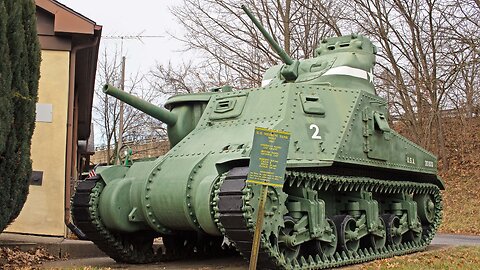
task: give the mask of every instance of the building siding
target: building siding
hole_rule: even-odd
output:
[[[52,105],[52,122],[37,122],[32,140],[31,156],[33,171],[43,171],[43,180],[40,186],[31,185],[25,206],[19,216],[5,231],[12,232],[48,235],[65,236],[66,232],[64,221],[65,174],[66,132],[69,78],[69,63],[70,53],[66,51],[60,51],[42,50],[41,76],[39,84],[39,96],[38,103]]]

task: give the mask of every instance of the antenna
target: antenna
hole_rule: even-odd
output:
[[[165,36],[161,35],[144,35],[142,34],[146,31],[144,30],[137,34],[123,35],[110,35],[102,36],[102,38],[107,39],[118,39],[122,40],[122,44],[123,44],[123,40],[137,40],[144,44],[143,39],[146,38],[162,38]]]

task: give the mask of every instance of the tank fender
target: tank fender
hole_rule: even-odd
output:
[[[445,190],[445,184],[443,180],[440,176],[437,175],[435,180],[437,180],[433,182],[441,189],[439,190]]]
[[[105,183],[106,184],[107,184],[116,179],[119,179],[124,178],[129,168],[121,165],[113,165],[111,166],[99,167],[96,169],[96,173],[100,175]]]
[[[220,175],[230,170],[231,168],[236,167],[242,167],[249,166],[250,157],[228,157],[230,158],[222,159],[214,164],[215,165],[219,175]]]

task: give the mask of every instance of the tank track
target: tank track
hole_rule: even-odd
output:
[[[432,240],[441,221],[442,215],[442,200],[438,187],[432,184],[409,182],[402,182],[376,179],[365,177],[342,176],[336,175],[325,175],[317,173],[292,171],[287,171],[285,185],[292,185],[308,187],[318,190],[325,190],[334,192],[343,191],[357,191],[361,189],[367,191],[387,194],[405,192],[419,194],[431,194],[434,201],[435,209],[434,220],[428,228],[423,228],[422,239],[418,242],[408,242],[397,245],[388,245],[375,251],[371,248],[359,249],[355,252],[346,253],[337,251],[331,256],[319,255],[306,257],[302,256],[297,259],[288,260],[270,243],[264,234],[261,238],[261,245],[258,258],[258,269],[320,269],[336,267],[390,257],[424,250]],[[222,176],[216,186],[214,203],[215,219],[220,229],[235,245],[238,251],[248,260],[250,256],[254,229],[254,216],[249,206],[252,199],[250,192],[252,187],[246,180],[248,172],[248,166],[231,169],[227,174]]]
[[[156,257],[152,247],[155,236],[151,233],[144,235],[139,233],[130,235],[124,234],[116,234],[108,230],[101,221],[98,210],[99,197],[105,185],[100,176],[97,175],[79,183],[72,201],[72,214],[75,225],[82,230],[89,239],[96,244],[98,248],[117,262],[128,263],[149,263],[154,261]]]
[[[163,249],[159,247],[156,252],[153,247],[153,240],[161,236],[152,231],[141,231],[133,233],[119,233],[113,232],[106,228],[101,219],[98,210],[99,197],[105,185],[101,177],[98,175],[80,182],[78,186],[71,202],[73,220],[75,224],[99,249],[119,263],[126,263],[139,264],[178,260],[189,257],[204,257],[215,256],[223,252],[221,248],[221,240],[207,237],[198,241],[196,232],[186,232],[176,235],[163,236]]]

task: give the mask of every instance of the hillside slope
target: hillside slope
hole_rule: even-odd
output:
[[[469,118],[451,117],[444,117],[444,127],[445,146],[448,158],[448,166],[444,160],[439,160],[439,173],[446,185],[446,190],[442,192],[444,196],[444,215],[442,224],[440,228],[440,232],[447,233],[454,233],[473,234],[480,235],[480,209],[477,205],[480,198],[480,117]],[[395,129],[404,136],[409,137],[407,130],[400,123],[395,125]]]
[[[442,168],[440,173],[446,184],[446,190],[444,193],[444,218],[440,231],[450,233],[464,233],[480,235],[480,208],[478,205],[480,198],[480,117],[463,120],[457,118],[451,119],[447,122],[445,130],[446,144],[449,154],[449,169]]]

